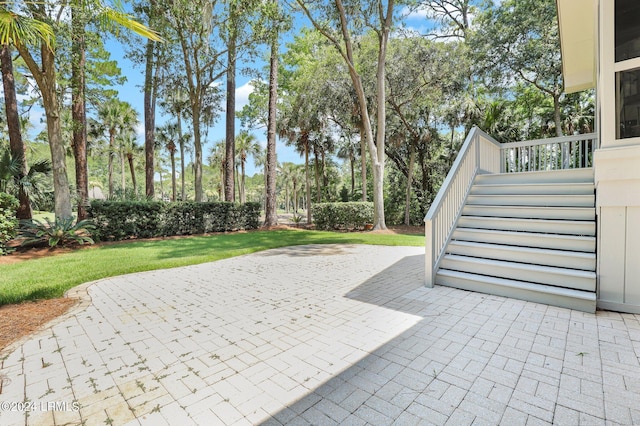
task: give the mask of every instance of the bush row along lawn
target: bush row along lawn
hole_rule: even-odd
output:
[[[259,231],[244,233],[235,233],[151,241],[127,242],[96,246],[64,254],[28,260],[12,264],[0,266],[0,305],[16,303],[24,301],[61,297],[67,290],[80,284],[104,278],[130,273],[192,265],[247,254],[263,250],[293,245],[343,243],[355,244],[424,246],[424,237],[419,235],[384,234],[364,233],[342,233],[294,230],[280,230],[276,231]]]

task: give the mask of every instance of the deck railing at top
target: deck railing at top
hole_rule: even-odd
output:
[[[436,272],[443,254],[476,175],[481,171],[485,173],[497,173],[501,171],[500,156],[500,144],[475,126],[468,135],[453,165],[441,187],[425,218],[426,251],[425,274],[425,284],[429,287],[433,286]]]
[[[593,153],[598,147],[598,138],[596,134],[592,133],[553,138],[501,144],[501,173],[553,170],[581,168],[588,168],[593,166]]]
[[[563,137],[501,144],[475,126],[468,135],[453,165],[441,187],[425,218],[426,253],[425,251],[425,285],[429,287],[433,286],[437,270],[476,175],[480,173],[504,173],[593,167],[593,153],[598,147],[598,139],[596,134],[575,135]]]

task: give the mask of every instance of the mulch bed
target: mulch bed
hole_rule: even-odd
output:
[[[72,306],[76,303],[76,299],[62,298],[43,300],[33,302],[31,301],[18,304],[0,306],[0,352],[13,342],[26,335],[32,333],[51,320],[65,313]]]

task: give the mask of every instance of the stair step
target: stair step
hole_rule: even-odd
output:
[[[583,182],[571,183],[557,182],[549,182],[547,183],[505,183],[501,184],[485,183],[477,183],[473,185],[470,194],[475,195],[542,195],[546,194],[551,195],[594,195],[594,186],[593,182]]]
[[[595,272],[520,263],[486,259],[448,254],[441,259],[440,267],[445,269],[514,280],[520,280],[524,278],[529,282],[586,291],[595,291],[596,285],[596,276]]]
[[[525,184],[550,182],[579,183],[581,182],[594,184],[594,172],[593,168],[583,168],[579,169],[573,169],[549,171],[523,172],[516,173],[482,174],[477,176],[475,182],[479,184],[518,183],[525,183]]]
[[[461,216],[458,221],[458,226],[466,228],[484,229],[514,231],[571,235],[594,236],[596,231],[595,222],[589,221],[530,219],[493,217],[467,216]]]
[[[521,232],[498,230],[478,229],[459,227],[453,233],[452,240],[479,242],[509,245],[575,251],[594,253],[596,248],[596,239],[592,236],[582,236],[555,234],[545,234],[526,232]]]
[[[525,206],[500,206],[472,205],[466,204],[462,211],[462,215],[469,216],[496,217],[518,218],[539,219],[576,220],[595,220],[595,208],[591,207],[547,207]]]
[[[533,206],[572,207],[594,207],[595,203],[595,195],[592,193],[588,195],[473,195],[469,195],[467,199],[467,204],[474,205],[489,205],[512,206]]]
[[[538,284],[514,280],[507,280],[499,278],[449,270],[440,268],[435,279],[436,284],[496,295],[552,305],[587,312],[594,313],[596,309],[596,296],[594,292],[590,292]]]
[[[594,253],[589,253],[570,251],[525,247],[462,241],[451,241],[447,249],[447,253],[452,254],[472,257],[541,265],[591,271],[595,270],[596,257]]]

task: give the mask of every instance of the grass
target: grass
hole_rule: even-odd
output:
[[[420,235],[361,233],[341,233],[295,230],[277,230],[213,235],[174,239],[118,243],[96,246],[63,254],[33,259],[0,266],[0,305],[18,303],[23,301],[61,297],[67,290],[80,284],[104,278],[130,273],[192,265],[237,256],[273,248],[305,244],[324,244],[337,243],[389,245],[424,246],[424,237]]]

